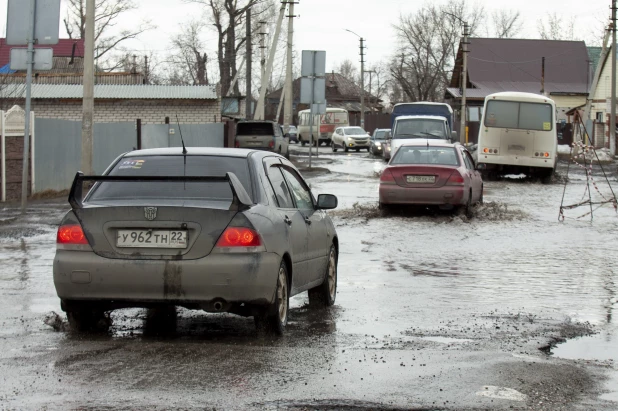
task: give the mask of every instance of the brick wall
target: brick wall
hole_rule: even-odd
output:
[[[7,174],[6,179],[6,195],[7,201],[15,201],[21,199],[21,189],[23,158],[23,144],[24,140],[23,136],[16,137],[12,136],[7,136],[5,141],[6,147],[6,170]],[[30,195],[31,182],[31,163],[32,159],[30,155],[29,174],[28,195]],[[32,141],[29,146],[32,147]]]
[[[94,123],[121,122],[134,121],[138,118],[142,120],[142,124],[164,124],[165,116],[169,117],[171,122],[176,122],[176,114],[181,124],[198,124],[220,122],[221,118],[220,105],[218,100],[124,100],[120,101],[95,101],[94,118]],[[35,113],[37,118],[48,118],[81,121],[82,117],[82,106],[81,101],[71,100],[33,100],[32,109]],[[11,101],[11,103],[4,105],[3,110],[7,110],[15,104],[24,105],[24,101]]]

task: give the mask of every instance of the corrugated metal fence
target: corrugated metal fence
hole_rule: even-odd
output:
[[[34,161],[35,177],[33,194],[48,190],[61,191],[69,188],[77,171],[81,168],[81,122],[65,120],[36,118],[35,123],[36,132],[34,144],[36,148]],[[120,123],[95,123],[93,133],[93,167],[96,174],[101,174],[118,155],[137,148],[137,131],[135,122],[124,122]],[[180,125],[186,146],[224,147],[224,123],[212,123],[214,124]],[[181,146],[180,137],[177,125],[159,124],[142,125],[142,148],[174,147]]]

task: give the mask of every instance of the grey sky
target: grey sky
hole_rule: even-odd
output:
[[[295,22],[295,50],[312,49],[327,51],[327,69],[329,70],[345,59],[359,62],[357,37],[343,29],[350,29],[367,39],[367,63],[371,64],[388,58],[393,52],[394,40],[391,26],[401,13],[411,13],[427,3],[421,1],[397,0],[300,0],[300,4],[296,5],[296,14],[301,16]],[[517,2],[502,0],[479,0],[475,2],[484,6],[488,14],[494,9],[502,7],[509,9],[517,8],[522,14],[524,27],[520,37],[531,38],[538,38],[537,20],[550,13],[557,12],[568,18],[572,17],[575,10],[580,11],[577,15],[576,34],[585,39],[590,38],[591,30],[603,24],[599,21],[605,16],[609,16],[611,0],[587,0],[585,8],[582,2],[573,0],[521,0]],[[203,6],[188,4],[180,0],[136,0],[140,10],[125,15],[118,28],[129,27],[141,18],[150,19],[158,28],[143,34],[139,39],[124,44],[136,54],[142,54],[147,50],[153,50],[164,55],[169,47],[169,37],[180,30],[183,23],[191,19],[200,17],[204,10]],[[204,40],[208,41],[210,52],[214,63],[216,46],[215,31],[204,34]],[[6,8],[7,0],[0,0],[0,19],[3,34],[6,24]],[[65,36],[61,27],[61,37]]]

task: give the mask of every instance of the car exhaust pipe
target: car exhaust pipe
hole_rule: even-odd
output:
[[[213,307],[216,312],[217,311],[221,311],[221,310],[223,307],[223,303],[220,301],[218,301],[213,304]]]

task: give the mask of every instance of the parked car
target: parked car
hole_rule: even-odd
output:
[[[290,143],[295,142],[293,143],[298,143],[298,131],[296,127],[297,126],[290,125],[288,131],[289,132],[285,135],[289,138],[289,141]]]
[[[239,121],[236,126],[235,147],[240,148],[256,149],[274,152],[289,158],[289,139],[283,135],[282,127],[277,123],[272,121]]]
[[[386,142],[388,136],[390,132],[390,129],[375,129],[371,137],[371,141],[370,150],[372,154],[377,155],[381,155],[383,150],[383,143]]]
[[[126,307],[162,307],[179,306],[211,312],[225,312],[254,317],[257,327],[281,334],[288,321],[289,297],[307,290],[311,304],[330,306],[335,302],[337,285],[338,237],[332,221],[324,211],[337,207],[337,197],[322,193],[316,199],[297,169],[284,157],[263,151],[234,149],[188,147],[185,155],[180,147],[132,151],[117,158],[102,176],[76,175],[69,196],[71,209],[62,219],[57,234],[57,248],[53,266],[53,277],[57,294],[72,326],[78,329],[89,329],[109,310]],[[96,183],[82,201],[82,184],[87,181]]]
[[[381,175],[379,187],[379,204],[381,208],[387,208],[392,205],[436,205],[444,209],[463,208],[469,217],[474,203],[483,201],[483,183],[480,172],[476,168],[470,153],[461,144],[442,143],[429,139],[423,139],[413,143],[400,146]]]
[[[391,153],[392,147],[391,143],[392,139],[390,137],[390,133],[387,137],[387,139],[382,143],[382,156],[385,162],[389,162],[391,158]]]
[[[349,126],[347,127],[340,127],[336,128],[332,135],[331,142],[331,147],[333,152],[337,152],[338,148],[342,148],[346,153],[350,149],[354,149],[358,152],[362,149],[370,150],[370,136],[363,128],[355,126]]]

